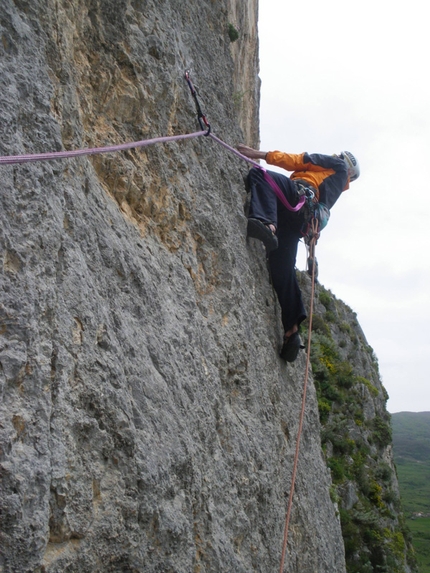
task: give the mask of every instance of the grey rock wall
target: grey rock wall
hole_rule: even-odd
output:
[[[312,331],[311,361],[322,427],[321,435],[324,454],[332,475],[331,495],[338,505],[344,540],[347,571],[399,573],[410,573],[418,570],[411,539],[402,510],[396,471],[393,456],[390,416],[386,408],[388,395],[381,381],[377,359],[358,322],[356,313],[321,285],[316,285]],[[301,272],[300,277],[305,295],[309,297],[309,279]]]
[[[303,383],[304,357],[291,367],[277,358],[281,332],[279,311],[269,283],[262,246],[245,240],[243,176],[248,167],[210,140],[201,139],[115,154],[52,162],[0,167],[1,226],[0,313],[0,364],[1,572],[265,572],[278,570]],[[148,0],[33,1],[3,0],[0,16],[0,154],[5,155],[99,146],[197,130],[195,111],[182,72],[190,68],[214,133],[229,143],[258,144],[258,63],[256,28],[257,2]],[[315,391],[310,383],[286,567],[288,573],[342,573],[345,569],[340,525],[329,495],[330,478],[322,456]],[[231,44],[227,32],[230,21],[241,31],[238,41]]]

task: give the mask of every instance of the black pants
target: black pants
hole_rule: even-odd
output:
[[[269,254],[269,261],[272,281],[281,307],[283,327],[286,333],[294,324],[299,325],[306,317],[306,312],[302,300],[301,292],[298,284],[295,269],[298,244],[301,237],[301,229],[304,221],[303,214],[289,211],[278,199],[270,186],[264,178],[261,170],[253,167],[248,174],[248,181],[251,197],[249,217],[261,220],[266,223],[273,223],[276,227],[279,244],[278,248]],[[294,183],[287,177],[281,174],[273,172],[267,172],[274,179],[292,206],[296,205],[298,200]]]

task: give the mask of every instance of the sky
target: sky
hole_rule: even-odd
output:
[[[430,215],[427,174],[430,170],[430,82],[428,78],[430,42],[422,0],[399,3],[377,0],[348,3],[338,0],[309,0],[305,3],[282,0],[259,0],[260,76],[261,80],[260,133],[262,151],[279,150],[292,153],[310,152],[330,154],[350,150],[360,162],[361,175],[332,207],[330,221],[317,244],[316,253],[319,265],[319,282],[354,310],[368,342],[377,356],[382,381],[390,397],[386,406],[390,413],[430,411]],[[299,251],[297,266],[303,270],[306,265],[306,253],[303,246]]]

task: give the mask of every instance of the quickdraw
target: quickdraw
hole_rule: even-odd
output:
[[[330,212],[326,205],[320,202],[315,201],[313,191],[309,192],[313,194],[308,196],[304,208],[304,222],[301,231],[303,237],[306,244],[309,244],[315,233],[314,228],[316,227],[312,224],[313,220],[317,222],[316,231],[317,235],[327,226],[330,216]]]
[[[299,196],[307,197],[303,208],[304,220],[301,230],[307,253],[307,272],[316,282],[318,275],[318,262],[315,256],[315,246],[321,231],[327,224],[330,216],[330,210],[322,203],[318,202],[315,198],[315,194],[313,190],[300,183],[296,182]]]
[[[207,130],[205,134],[207,137],[210,133],[211,127],[201,109],[200,103],[199,103],[196,90],[190,78],[190,72],[187,70],[185,73],[185,79],[187,82],[191,92],[191,94],[195,102],[198,119],[199,124],[202,130]]]
[[[251,164],[262,171],[264,177],[282,204],[289,210],[293,212],[299,211],[303,206],[306,200],[306,196],[300,196],[297,205],[293,206],[291,205],[280,188],[274,180],[260,164],[240,153],[235,149],[221,140],[211,133],[211,127],[201,109],[198,99],[196,90],[193,85],[190,76],[190,72],[187,70],[184,75],[189,87],[196,106],[199,124],[203,130],[208,129],[203,135],[208,136],[237,156]]]

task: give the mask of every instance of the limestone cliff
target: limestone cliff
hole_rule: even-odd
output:
[[[268,280],[262,245],[245,241],[243,176],[248,167],[208,138],[89,158],[1,167],[0,365],[1,572],[265,572],[278,570],[301,398],[304,355],[291,367],[277,358],[281,332],[278,308]],[[258,102],[257,1],[171,0],[3,0],[0,15],[0,81],[1,155],[93,147],[196,131],[195,109],[182,74],[190,68],[214,133],[229,143],[258,144]],[[288,573],[341,573],[346,571],[340,519],[330,495],[331,477],[322,451],[316,390],[310,385],[286,565]],[[240,37],[232,43],[231,27],[238,31]]]
[[[322,429],[322,442],[324,454],[332,476],[331,494],[339,509],[345,546],[347,571],[351,573],[371,573],[375,572],[400,573],[418,570],[413,552],[410,533],[407,529],[402,511],[396,471],[393,458],[390,416],[386,409],[387,393],[381,382],[376,356],[369,345],[352,309],[320,285],[317,285],[312,330],[311,360],[318,401],[318,407]],[[302,273],[301,278],[303,288],[309,298],[309,278]]]

